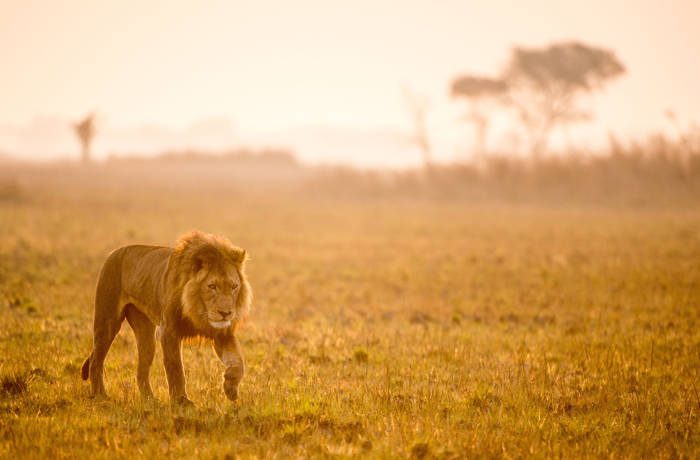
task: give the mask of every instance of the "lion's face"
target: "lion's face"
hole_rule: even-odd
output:
[[[234,267],[227,270],[221,269],[209,271],[204,277],[200,285],[199,291],[205,311],[206,319],[213,328],[226,328],[230,326],[232,321],[239,318],[239,312],[237,311],[238,299],[241,289],[242,281],[239,273]]]
[[[245,263],[247,256],[246,251],[233,245],[227,240],[209,235],[196,234],[182,240],[175,249],[172,258],[172,266],[180,268],[177,272],[184,285],[181,294],[182,315],[190,320],[196,331],[206,335],[210,329],[222,329],[233,327],[245,317],[250,307],[252,296],[251,288],[245,277]]]

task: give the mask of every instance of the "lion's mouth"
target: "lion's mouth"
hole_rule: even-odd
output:
[[[228,320],[224,320],[222,321],[210,321],[210,325],[215,328],[220,329],[226,328],[230,326],[232,321]]]

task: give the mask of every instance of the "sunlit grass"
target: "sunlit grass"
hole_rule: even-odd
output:
[[[576,209],[474,205],[401,200],[365,201],[195,192],[191,195],[130,187],[119,191],[104,189],[36,192],[30,199],[0,203],[0,456],[61,458],[278,456],[350,455],[436,457],[503,456],[698,456],[698,432],[700,353],[700,213],[692,211]],[[79,368],[90,349],[94,284],[101,264],[110,249],[133,242],[169,244],[182,232],[195,228],[225,234],[250,252],[249,275],[257,297],[253,313],[240,335],[248,366],[237,406],[227,401],[221,388],[223,367],[209,345],[187,347],[184,355],[189,395],[198,405],[194,411],[171,411],[159,349],[153,366],[152,385],[160,404],[142,404],[135,381],[135,339],[126,323],[107,357],[105,382],[111,399],[101,403],[88,398],[88,385],[80,379]]]

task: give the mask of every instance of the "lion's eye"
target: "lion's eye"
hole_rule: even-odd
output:
[[[208,285],[208,288],[211,290],[216,291],[217,289],[217,288],[216,284],[212,283]]]
[[[233,284],[232,287],[232,291],[234,291],[238,289],[239,285],[237,284]]]

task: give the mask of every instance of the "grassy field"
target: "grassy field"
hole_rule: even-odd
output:
[[[536,456],[699,457],[700,449],[700,208],[624,208],[483,204],[432,200],[331,198],[300,193],[244,192],[232,187],[147,185],[134,181],[124,185],[108,177],[81,181],[48,175],[22,178],[16,191],[0,200],[0,457],[11,458],[301,457],[346,456],[439,458]],[[152,384],[160,404],[142,404],[135,381],[136,350],[133,335],[126,322],[107,357],[105,378],[110,401],[91,401],[87,384],[80,379],[80,366],[91,348],[92,306],[96,276],[109,250],[130,243],[172,244],[178,235],[194,228],[226,235],[250,252],[249,274],[256,296],[253,313],[239,334],[248,365],[239,403],[232,405],[221,391],[223,367],[208,344],[186,346],[184,355],[188,389],[197,409],[170,410],[160,350],[153,367]]]

